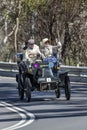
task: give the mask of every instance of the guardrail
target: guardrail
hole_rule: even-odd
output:
[[[0,62],[0,76],[14,77],[15,77],[18,72],[18,68],[17,63],[4,62]]]
[[[17,70],[17,63],[11,62],[12,63],[8,62],[0,62],[0,69],[11,70]]]
[[[83,67],[69,66],[63,66],[62,64],[61,69],[63,71],[68,71],[70,78],[71,81],[78,82],[83,82],[87,83],[87,67]],[[15,77],[15,76],[18,72],[18,67],[16,63],[2,62],[0,62],[0,76],[4,76]]]
[[[84,66],[79,67],[73,66],[61,66],[61,68],[63,71],[66,70],[70,73],[69,74],[71,81],[78,82],[83,82],[87,83],[87,67],[82,67]]]

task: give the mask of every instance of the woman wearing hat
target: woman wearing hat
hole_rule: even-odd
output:
[[[53,55],[55,50],[56,50],[58,56],[59,49],[61,48],[62,44],[59,42],[58,41],[56,46],[52,46],[50,43],[50,40],[48,38],[44,38],[41,43],[42,49],[43,47],[43,52],[45,56],[45,57]]]
[[[50,40],[48,38],[44,38],[41,43],[41,45],[43,49],[43,51],[42,51],[45,57],[48,56],[52,55],[52,45],[50,44]]]

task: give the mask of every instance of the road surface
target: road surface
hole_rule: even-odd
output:
[[[87,84],[83,83],[71,83],[71,97],[70,101],[68,101],[65,99],[64,90],[61,89],[61,96],[58,100],[56,97],[54,92],[53,91],[49,92],[32,92],[32,97],[31,102],[27,103],[26,98],[22,101],[19,100],[17,88],[17,84],[14,78],[4,77],[0,77],[0,130],[86,130],[87,128]]]

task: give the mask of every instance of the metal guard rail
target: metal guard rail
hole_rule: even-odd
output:
[[[76,82],[83,82],[87,83],[87,67],[82,67],[70,66],[66,66],[62,65],[61,68],[62,71],[68,71],[70,78],[71,81]],[[15,77],[15,76],[18,72],[18,68],[17,63],[2,62],[0,62],[0,76],[2,76]]]

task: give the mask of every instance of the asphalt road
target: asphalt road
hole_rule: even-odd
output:
[[[33,92],[31,101],[29,104],[26,100],[26,98],[22,101],[19,100],[17,88],[17,84],[14,78],[2,77],[0,77],[0,130],[86,130],[87,128],[87,84],[83,83],[71,83],[71,97],[70,101],[66,101],[65,97],[64,92],[65,91],[61,90],[61,97],[58,99],[56,99],[55,94],[54,92]]]

